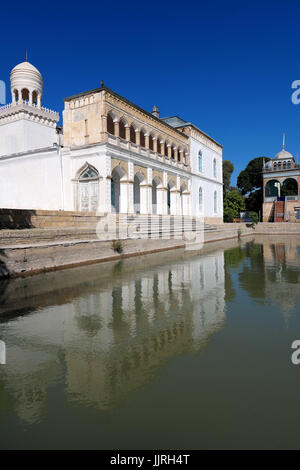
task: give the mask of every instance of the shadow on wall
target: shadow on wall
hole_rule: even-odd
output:
[[[7,229],[24,229],[33,228],[34,226],[32,222],[32,218],[36,213],[36,211],[32,210],[8,209],[0,209],[0,230]]]
[[[0,249],[0,281],[1,283],[1,279],[6,279],[10,277],[10,275],[9,271],[7,267],[6,260],[6,255],[4,252],[4,250]],[[1,284],[0,286],[0,296],[1,294]]]

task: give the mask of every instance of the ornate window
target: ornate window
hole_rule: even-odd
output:
[[[217,163],[215,158],[214,157],[213,164],[213,175],[216,179],[217,175]]]
[[[87,166],[82,172],[79,177],[79,180],[88,179],[97,179],[99,178],[99,174],[98,173],[93,167],[89,166]]]
[[[203,158],[201,150],[198,153],[198,171],[202,172],[203,170]]]

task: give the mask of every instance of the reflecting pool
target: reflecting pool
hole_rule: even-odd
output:
[[[173,449],[252,448],[300,448],[300,428],[298,424],[300,413],[300,366],[291,364],[292,342],[300,337],[300,237],[279,237],[258,236],[241,241],[229,241],[207,246],[199,254],[180,250],[73,269],[2,282],[0,286],[0,340],[5,347],[5,364],[0,364],[0,449],[14,448]]]

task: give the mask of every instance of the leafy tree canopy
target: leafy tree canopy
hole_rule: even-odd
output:
[[[232,162],[228,160],[224,160],[223,163],[223,179],[224,191],[228,191],[230,188],[231,176],[234,170],[234,166]]]
[[[271,159],[267,157],[258,157],[251,160],[243,171],[241,171],[238,177],[237,182],[237,186],[241,191],[243,195],[247,194],[252,191],[262,188],[262,175],[261,175],[263,164],[263,160],[268,161]]]
[[[240,217],[239,216],[240,212],[245,210],[245,201],[243,197],[238,190],[234,189],[232,189],[225,194],[224,199],[224,221],[227,222],[232,222],[234,218]]]

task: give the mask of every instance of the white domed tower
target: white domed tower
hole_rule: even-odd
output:
[[[26,61],[19,64],[12,69],[10,76],[12,100],[10,104],[0,107],[0,155],[6,155],[25,152],[42,148],[51,147],[57,142],[56,127],[59,120],[59,114],[51,110],[42,107],[43,83],[43,79],[41,73],[30,62]]]
[[[31,105],[34,104],[40,107],[42,98],[43,86],[43,80],[41,75],[39,71],[30,63],[26,61],[18,65],[12,69],[10,76],[11,87],[12,101],[14,103],[20,101],[26,102]]]

